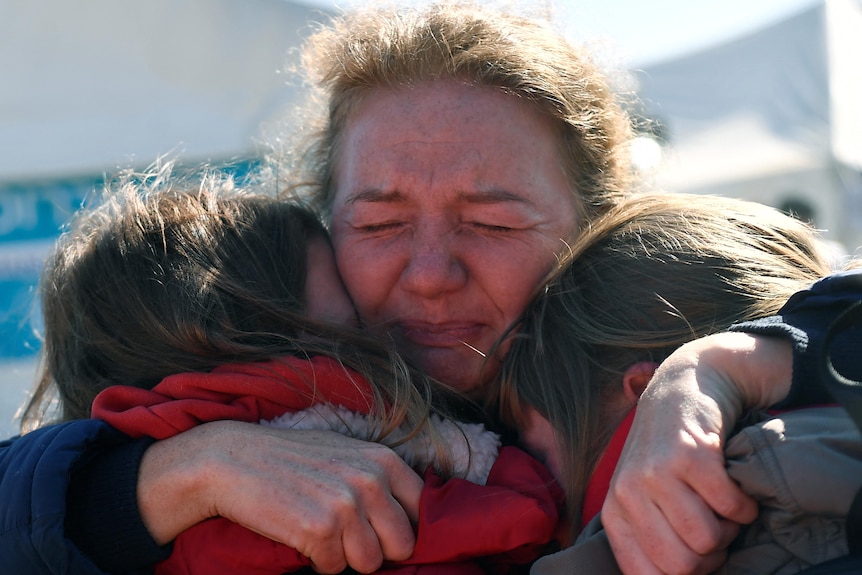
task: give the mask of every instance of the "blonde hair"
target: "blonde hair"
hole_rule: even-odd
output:
[[[503,366],[499,396],[502,419],[515,426],[524,423],[523,405],[530,405],[551,422],[557,441],[574,533],[578,532],[583,495],[596,463],[628,407],[621,408],[622,376],[628,367],[641,361],[660,362],[684,342],[725,329],[734,323],[774,314],[792,294],[830,272],[829,262],[823,257],[818,237],[808,225],[761,204],[724,198],[675,194],[660,194],[629,198],[598,220],[578,239],[520,318]]]
[[[60,420],[88,417],[93,399],[103,389],[118,384],[150,388],[173,373],[205,371],[229,362],[263,360],[283,355],[326,355],[359,372],[369,381],[379,420],[379,440],[404,423],[411,430],[404,442],[427,423],[432,397],[444,401],[454,396],[417,373],[396,354],[392,345],[371,338],[354,329],[314,321],[306,316],[307,238],[327,235],[317,215],[296,203],[233,189],[228,181],[206,176],[198,188],[170,175],[170,165],[144,174],[125,174],[105,190],[94,207],[77,213],[48,260],[39,285],[44,324],[41,375],[21,422],[24,431],[46,420],[53,397],[59,400]],[[447,470],[446,456],[438,449],[443,462],[442,470]]]
[[[558,125],[560,154],[582,222],[602,211],[629,190],[631,173],[628,156],[631,126],[604,75],[583,50],[571,44],[545,22],[483,7],[467,2],[435,4],[425,8],[376,6],[343,15],[308,39],[303,61],[325,103],[325,117],[304,157],[311,172],[306,185],[324,211],[331,208],[339,142],[354,109],[377,89],[401,88],[443,79],[497,89],[536,107]]]

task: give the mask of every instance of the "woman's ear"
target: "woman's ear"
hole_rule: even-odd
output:
[[[630,366],[623,375],[623,383],[624,393],[626,397],[632,404],[636,403],[648,384],[659,364],[654,362],[639,362]]]

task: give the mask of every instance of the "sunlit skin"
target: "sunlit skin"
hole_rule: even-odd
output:
[[[325,321],[340,325],[356,325],[357,321],[356,311],[337,269],[334,252],[330,243],[324,236],[313,236],[308,239],[308,260],[305,290],[306,314],[312,319]]]
[[[491,88],[470,86],[450,80],[437,80],[433,86],[374,90],[353,112],[339,145],[331,230],[339,270],[362,319],[371,327],[390,331],[405,353],[433,376],[463,391],[475,391],[497,373],[497,361],[485,364],[487,351],[526,305],[533,292],[577,228],[577,212],[557,146],[560,139],[551,120],[524,101]]]

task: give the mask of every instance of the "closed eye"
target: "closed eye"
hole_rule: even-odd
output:
[[[472,222],[470,225],[481,230],[492,232],[501,233],[511,232],[515,230],[515,228],[493,224],[484,223],[480,222]]]
[[[355,227],[361,232],[368,233],[373,233],[392,230],[404,225],[403,222],[384,222],[382,223],[366,224]]]

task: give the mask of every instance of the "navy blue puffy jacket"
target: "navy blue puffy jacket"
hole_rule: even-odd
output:
[[[0,442],[0,572],[18,575],[63,574],[86,575],[105,574],[66,538],[64,526],[67,505],[66,496],[70,474],[87,454],[91,453],[96,445],[110,445],[123,439],[106,424],[92,420],[83,420],[50,426],[36,430],[22,437]]]

